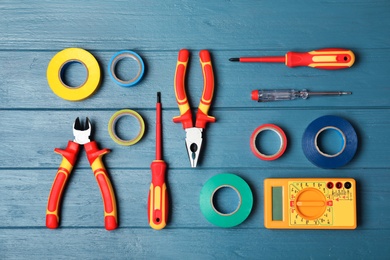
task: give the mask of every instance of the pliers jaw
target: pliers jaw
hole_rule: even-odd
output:
[[[185,138],[186,146],[191,165],[192,168],[196,168],[197,164],[202,143],[202,134],[203,128],[192,127],[191,128],[187,128],[185,129],[186,133],[186,140]]]
[[[81,145],[83,145],[90,142],[89,136],[91,135],[91,124],[88,117],[87,116],[85,124],[83,127],[80,122],[79,117],[77,117],[73,125],[73,134],[75,138],[74,141],[75,142]]]

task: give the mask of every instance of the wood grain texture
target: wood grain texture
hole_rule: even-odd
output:
[[[35,1],[5,0],[0,2],[0,104],[2,145],[0,151],[0,259],[148,259],[158,257],[162,259],[260,259],[284,259],[288,257],[303,259],[388,259],[390,255],[388,244],[390,237],[390,158],[389,154],[390,104],[389,70],[390,58],[390,2],[377,0],[275,1],[124,1]],[[358,181],[358,229],[351,231],[294,231],[266,230],[263,225],[263,179],[273,177],[351,177]],[[72,137],[72,125],[75,118],[89,116],[94,127],[93,136],[101,148],[112,149],[104,159],[117,196],[119,216],[119,229],[111,232],[104,230],[102,198],[83,150],[64,194],[59,230],[50,230],[45,227],[45,213],[48,195],[61,157],[53,152],[55,147],[63,148]],[[210,114],[218,120],[204,131],[205,141],[198,168],[190,169],[184,143],[185,134],[180,124],[172,123],[172,117],[179,115],[173,89],[173,81],[178,49],[187,48],[191,50],[187,83],[191,106],[198,106],[203,84],[198,55],[200,49],[210,49],[216,80],[216,89]],[[319,169],[306,159],[301,148],[302,135],[309,123],[322,115],[338,115],[350,121],[358,133],[359,147],[356,155],[350,163],[339,169]],[[209,178],[223,172],[235,173],[247,181],[254,194],[254,207],[248,219],[239,226],[229,229],[216,228],[202,216],[199,206],[199,191]],[[102,83],[97,92],[90,98],[80,102],[68,102],[54,95],[47,84],[46,71],[48,63],[57,52],[68,47],[79,47],[89,50],[97,59],[102,69]],[[164,160],[168,163],[167,181],[171,202],[169,223],[163,231],[153,231],[147,224],[146,204],[150,180],[150,165],[155,155],[155,94],[162,91]],[[290,69],[281,64],[244,64],[228,62],[230,57],[265,55],[283,55],[288,51],[308,51],[327,47],[351,48],[357,56],[356,64],[348,70],[328,71],[305,68]],[[265,123],[274,123],[285,129],[289,142],[286,153],[276,161],[268,162],[257,159],[250,150],[249,139],[255,127]],[[113,54],[124,49],[134,50],[142,56],[146,65],[145,77],[137,86],[128,89],[115,85],[108,76],[107,66]],[[112,141],[106,128],[112,114],[122,108],[134,109],[143,116],[147,129],[142,140],[134,146],[122,147]],[[250,100],[250,91],[260,88],[284,88],[353,91],[352,96],[321,98],[261,104]],[[70,77],[81,78],[77,71]]]

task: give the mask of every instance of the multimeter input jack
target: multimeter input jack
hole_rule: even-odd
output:
[[[327,184],[327,188],[330,189],[332,189],[334,186],[333,182],[328,182]]]
[[[344,185],[344,186],[346,189],[350,189],[352,186],[353,185],[349,182],[345,182]]]

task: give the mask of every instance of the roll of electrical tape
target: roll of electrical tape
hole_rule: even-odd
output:
[[[357,135],[352,125],[346,120],[340,117],[329,115],[318,118],[310,123],[303,134],[302,143],[302,148],[305,155],[310,162],[319,167],[328,169],[341,167],[347,164],[353,157],[357,149],[358,142]],[[327,154],[320,150],[318,146],[318,137],[324,130],[332,129],[338,131],[343,140],[343,143],[340,151],[335,154]]]
[[[145,129],[145,124],[143,118],[135,111],[128,109],[124,109],[119,111],[113,114],[113,115],[110,119],[108,125],[108,131],[110,136],[116,143],[121,145],[128,146],[136,144],[142,137],[144,133]],[[132,116],[136,118],[140,126],[140,130],[138,133],[136,137],[130,140],[124,140],[118,137],[115,130],[116,124],[118,120],[125,116]]]
[[[57,53],[50,61],[47,70],[47,78],[49,86],[56,95],[66,100],[73,101],[78,101],[87,98],[94,93],[100,84],[101,74],[99,64],[92,54],[83,49],[77,48],[67,48]],[[71,87],[65,84],[62,78],[64,68],[72,62],[79,62],[87,69],[87,77],[84,83],[77,87]]]
[[[263,160],[274,160],[278,158],[285,152],[287,145],[287,140],[286,136],[284,132],[280,127],[273,124],[264,124],[255,129],[251,136],[250,141],[250,146],[253,153],[259,158]],[[259,134],[260,133],[267,130],[269,130],[274,132],[279,136],[280,140],[280,146],[278,150],[275,154],[269,155],[260,152],[256,145],[256,139]]]
[[[136,53],[132,51],[126,50],[117,53],[112,57],[109,63],[108,68],[109,74],[112,80],[119,85],[123,87],[130,87],[136,85],[142,78],[144,74],[145,66],[144,68],[144,63],[141,57]],[[126,81],[121,79],[116,75],[115,70],[117,63],[124,58],[130,58],[134,59],[137,63],[138,65],[138,69],[137,73],[135,77],[131,79]]]
[[[208,180],[202,188],[200,194],[200,208],[205,218],[211,223],[217,226],[226,228],[236,226],[242,223],[249,215],[252,209],[253,203],[253,196],[251,190],[249,186],[243,179],[236,175],[228,173],[225,173],[214,176]],[[237,208],[234,212],[228,214],[224,214],[218,211],[215,207],[213,202],[213,198],[215,194],[219,189],[226,187],[231,188],[236,191],[239,197],[239,204]]]

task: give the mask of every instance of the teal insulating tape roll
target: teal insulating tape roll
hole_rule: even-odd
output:
[[[211,177],[205,184],[202,188],[200,195],[200,208],[205,218],[211,223],[217,226],[226,228],[236,226],[242,223],[249,215],[252,209],[253,203],[253,196],[250,188],[248,184],[240,177],[236,175],[229,173],[224,173]],[[231,188],[236,191],[239,197],[239,204],[236,210],[231,213],[227,214],[222,213],[217,211],[213,203],[213,197],[217,190],[226,187]]]

